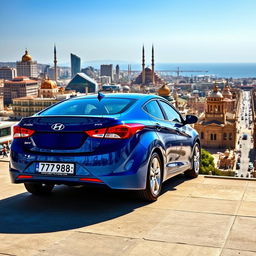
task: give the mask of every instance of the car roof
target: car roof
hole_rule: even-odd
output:
[[[151,94],[132,93],[110,93],[108,94],[100,93],[104,95],[104,98],[121,98],[141,100],[141,99],[146,100],[148,100],[154,98],[163,99],[162,97],[157,95]],[[91,94],[93,95],[80,96],[71,98],[70,100],[74,99],[90,99],[97,98],[98,96],[98,94]]]

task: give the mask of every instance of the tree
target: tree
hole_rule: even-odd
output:
[[[200,168],[199,173],[202,174],[207,175],[209,174],[221,176],[234,176],[235,174],[235,172],[233,171],[222,171],[216,168],[215,165],[213,156],[207,151],[205,149],[201,149],[201,157]]]
[[[201,156],[200,171],[198,171],[202,174],[209,174],[210,170],[212,173],[216,168],[215,169],[214,159],[212,155],[207,151],[205,149],[201,149]]]

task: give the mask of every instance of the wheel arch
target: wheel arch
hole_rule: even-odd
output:
[[[165,165],[165,161],[163,151],[164,150],[159,147],[156,147],[152,150],[151,155],[154,153],[157,153],[159,156],[161,161],[161,165],[162,169],[161,167],[162,177],[162,181],[166,180],[165,179],[166,173],[165,167],[164,169]]]

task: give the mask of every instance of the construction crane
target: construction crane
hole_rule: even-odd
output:
[[[166,72],[166,73],[170,72],[178,74],[177,75],[177,79],[180,75],[180,73],[193,73],[191,72],[200,73],[206,73],[209,71],[201,70],[180,70],[180,69],[178,66],[176,70],[157,70],[157,72]]]
[[[181,70],[178,66],[176,70],[157,70],[154,72],[163,73],[175,73],[177,74],[176,78],[177,80],[180,76],[180,73],[208,73],[208,71],[206,70]],[[128,65],[128,73],[129,79],[130,81],[130,77],[132,73],[134,74],[138,74],[142,71],[135,70],[131,70],[131,65]]]
[[[209,71],[205,70],[180,70],[180,66],[179,68],[178,66],[176,70],[156,70],[156,72],[165,73],[176,73],[178,78],[180,75],[180,73],[193,73],[191,72],[200,73],[206,73]],[[128,73],[139,73],[142,71],[135,70],[131,70],[131,67],[128,68]],[[125,71],[124,69],[123,71]]]

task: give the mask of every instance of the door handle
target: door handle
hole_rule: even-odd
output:
[[[156,123],[156,130],[159,131],[161,130],[161,125],[158,123]]]

